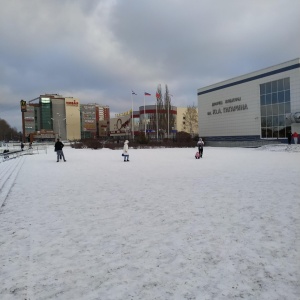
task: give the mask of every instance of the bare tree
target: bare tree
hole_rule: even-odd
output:
[[[159,84],[157,88],[156,96],[157,102],[157,116],[156,116],[158,120],[157,122],[158,130],[158,134],[160,138],[164,137],[162,135],[163,119],[163,115],[162,113],[163,109],[162,92],[161,88],[161,84]]]
[[[198,113],[197,109],[195,105],[191,105],[193,106],[188,106],[185,113],[183,115],[183,127],[185,127],[187,132],[194,136],[198,134]]]
[[[171,131],[173,126],[174,128],[175,120],[173,113],[172,115],[171,112],[172,108],[171,103],[171,96],[169,92],[168,86],[166,83],[165,87],[166,91],[164,97],[164,108],[165,112],[164,117],[164,128],[167,133],[168,138],[169,137],[170,129]]]
[[[158,134],[160,138],[163,138],[167,132],[171,130],[175,123],[175,119],[173,114],[171,114],[172,107],[171,104],[171,97],[169,93],[168,87],[166,84],[166,90],[163,98],[162,93],[161,84],[159,84],[157,88],[156,94],[157,106],[157,116],[154,117],[153,124],[155,121],[155,128],[158,127]]]
[[[16,128],[9,127],[11,126],[5,120],[0,118],[0,140],[8,141],[11,140],[19,140],[21,134],[19,131],[18,133]]]

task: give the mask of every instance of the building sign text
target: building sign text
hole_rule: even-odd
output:
[[[224,113],[228,113],[238,111],[247,110],[248,108],[247,104],[236,104],[238,105],[234,105],[226,106],[222,108],[216,108],[212,109],[212,111],[207,112],[207,115],[215,115]],[[226,104],[231,104],[235,102],[241,101],[241,97],[235,97],[237,98],[226,99],[224,102]],[[223,102],[223,101],[212,102],[212,107],[219,105],[223,105]]]

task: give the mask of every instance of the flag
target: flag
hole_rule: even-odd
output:
[[[132,91],[132,95],[138,95],[133,91]]]
[[[160,94],[158,93],[156,93],[156,98],[160,98]]]
[[[151,94],[146,92],[143,94],[146,96],[151,96]]]

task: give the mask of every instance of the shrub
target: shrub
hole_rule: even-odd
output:
[[[188,142],[188,143],[192,141],[192,139],[191,135],[185,132],[180,131],[182,132],[178,132],[176,136],[176,139],[178,143],[181,143]]]
[[[83,147],[83,143],[79,142],[73,142],[75,143],[71,143],[71,147],[75,149],[82,149]]]
[[[103,147],[99,140],[97,139],[86,139],[82,141],[85,147],[86,146],[88,148],[94,149],[98,149]]]
[[[149,141],[144,132],[141,132],[135,139],[136,142],[140,144],[148,144],[149,142]]]

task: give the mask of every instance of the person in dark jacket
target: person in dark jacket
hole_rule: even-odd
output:
[[[198,140],[197,144],[198,149],[201,159],[203,155],[203,149],[204,143],[202,139],[203,138],[199,138],[199,142]]]
[[[64,146],[64,145],[58,138],[55,144],[55,151],[57,154],[57,162],[59,162],[59,158],[62,157],[65,163],[66,161],[66,160],[64,156],[63,150],[62,150]]]

